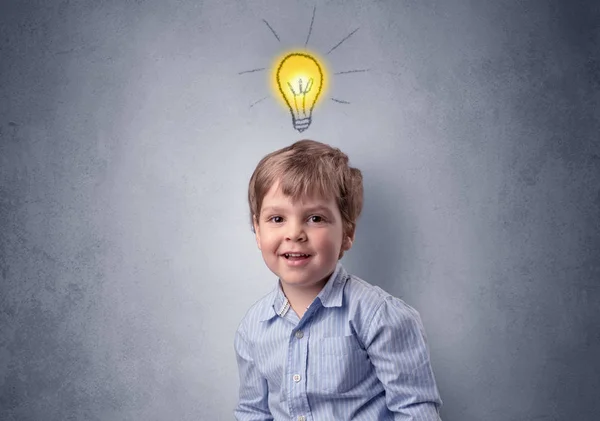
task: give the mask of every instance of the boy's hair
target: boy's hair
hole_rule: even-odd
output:
[[[267,155],[260,161],[250,179],[248,195],[251,223],[259,217],[263,199],[271,187],[278,181],[284,195],[289,196],[296,200],[313,195],[323,198],[335,198],[342,217],[344,234],[350,235],[355,232],[357,220],[362,210],[363,200],[363,188],[361,171],[348,165],[348,156],[339,149],[313,140],[300,140],[289,146],[273,152]]]

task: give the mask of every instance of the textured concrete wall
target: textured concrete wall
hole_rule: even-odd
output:
[[[3,1],[0,12],[0,420],[231,420],[238,382],[232,343],[235,328],[248,307],[275,284],[263,263],[249,229],[245,197],[248,178],[262,155],[299,139],[285,110],[273,98],[249,106],[270,93],[263,71],[238,75],[241,71],[270,66],[277,54],[306,41],[314,3],[295,1]],[[405,299],[420,311],[429,335],[433,364],[444,402],[443,419],[464,421],[595,420],[600,409],[600,336],[600,176],[599,13],[597,2],[401,1],[357,1],[319,1],[308,46],[323,55],[356,28],[361,28],[325,58],[332,77],[329,92],[303,136],[339,145],[365,174],[366,202],[355,247],[343,260],[351,271]],[[281,39],[275,37],[261,19],[266,19]],[[332,73],[369,68],[364,73]]]

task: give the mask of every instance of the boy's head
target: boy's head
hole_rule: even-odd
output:
[[[348,156],[338,149],[322,143],[310,140],[303,140],[271,153],[260,161],[250,180],[248,196],[252,226],[257,238],[258,245],[269,268],[283,279],[284,272],[288,277],[297,275],[303,267],[321,268],[314,273],[315,277],[322,271],[328,271],[334,258],[333,265],[351,247],[355,232],[357,220],[362,210],[363,196],[362,176],[361,171],[348,165]],[[310,254],[307,256],[292,257],[286,252]]]

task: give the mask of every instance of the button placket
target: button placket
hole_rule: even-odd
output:
[[[308,346],[309,334],[310,317],[304,317],[303,319],[290,334],[289,349],[289,356],[288,379],[290,400],[289,402],[291,415],[295,417],[294,420],[301,421],[308,421],[310,418],[310,409],[307,399],[306,381]]]

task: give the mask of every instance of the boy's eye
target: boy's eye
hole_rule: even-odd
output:
[[[309,218],[310,220],[310,222],[317,223],[323,222],[323,217],[322,217],[318,215],[314,215]]]
[[[274,216],[269,218],[269,221],[276,223],[280,223],[283,222],[283,218],[279,216]]]

